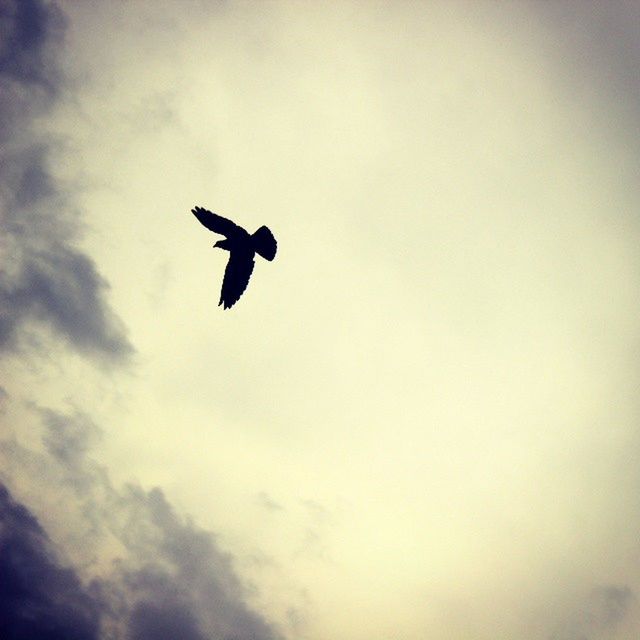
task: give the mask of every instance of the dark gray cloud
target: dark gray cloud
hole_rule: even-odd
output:
[[[220,550],[214,535],[195,526],[178,515],[158,487],[147,491],[131,483],[120,490],[113,485],[106,470],[88,455],[92,446],[100,436],[100,430],[87,415],[80,413],[65,414],[46,408],[31,406],[42,423],[45,452],[36,454],[14,444],[3,452],[24,472],[32,468],[41,470],[38,491],[47,504],[63,502],[67,515],[65,539],[57,541],[62,554],[76,569],[66,569],[69,593],[73,590],[86,615],[90,631],[99,623],[99,637],[127,640],[160,640],[179,637],[188,640],[224,639],[247,640],[274,640],[280,637],[271,625],[247,605],[248,591],[235,574],[232,557]],[[50,565],[56,567],[46,546],[51,546],[42,528],[23,506],[14,506],[37,533],[32,545],[35,558],[47,558]],[[21,536],[26,525],[18,530],[15,516],[6,528]],[[41,588],[45,590],[49,576],[56,576],[50,572],[41,579]],[[69,636],[74,638],[94,637],[89,635]]]
[[[46,108],[56,96],[60,78],[59,70],[56,64],[55,50],[62,40],[65,27],[65,17],[55,4],[45,3],[40,0],[0,0],[0,144],[25,134],[23,128],[32,116]]]
[[[89,640],[98,638],[99,609],[83,587],[77,575],[73,570],[61,566],[56,558],[50,541],[35,517],[23,506],[14,501],[5,486],[0,484],[0,637],[9,640]]]
[[[50,55],[53,46],[57,45],[62,39],[66,22],[62,12],[55,3],[38,0],[1,0],[0,5],[0,21],[2,38],[0,38],[0,73],[2,77],[19,83],[40,86],[51,92],[55,91],[58,78],[58,70]]]
[[[131,617],[130,626],[130,640],[172,640],[179,638],[186,640],[205,640],[205,637],[199,629],[196,621],[191,613],[183,608],[163,605],[163,607],[143,603],[135,608]]]
[[[122,324],[110,310],[102,298],[103,293],[107,287],[105,280],[100,276],[92,260],[82,253],[64,244],[52,242],[40,249],[24,248],[19,259],[20,267],[12,278],[5,272],[1,274],[0,293],[0,348],[7,348],[13,345],[28,322],[36,322],[50,328],[63,337],[74,347],[82,352],[113,357],[125,356],[131,349],[124,335]]]
[[[123,325],[110,309],[105,296],[108,286],[92,259],[77,247],[80,217],[74,206],[72,195],[58,184],[50,168],[54,143],[35,133],[31,125],[35,115],[45,113],[64,88],[56,54],[64,35],[66,19],[55,3],[38,0],[0,0],[0,230],[5,258],[0,269],[0,352],[21,348],[25,333],[44,326],[84,354],[120,360],[132,352]]]

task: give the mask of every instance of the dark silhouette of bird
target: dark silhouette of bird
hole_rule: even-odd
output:
[[[255,264],[254,259],[256,253],[270,261],[274,259],[277,249],[277,243],[271,231],[266,226],[262,226],[252,234],[233,222],[206,209],[197,206],[191,210],[203,226],[216,233],[223,235],[227,238],[216,242],[212,247],[224,249],[230,252],[229,258],[223,279],[219,304],[225,309],[231,308],[238,300],[246,289]]]

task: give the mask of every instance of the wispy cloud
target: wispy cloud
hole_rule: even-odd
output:
[[[38,135],[32,126],[34,117],[46,113],[64,89],[63,76],[57,64],[57,50],[63,39],[66,21],[58,5],[37,0],[1,0],[0,5],[0,97],[0,201],[1,211],[0,226],[3,259],[0,271],[0,350],[7,351],[22,348],[25,335],[35,327],[48,329],[82,353],[120,361],[133,352],[123,325],[110,308],[106,298],[108,285],[92,259],[78,247],[79,216],[71,194],[57,182],[50,168],[50,159],[53,143]]]
[[[5,485],[1,491],[3,561],[14,567],[4,588],[7,593],[0,607],[11,607],[17,612],[10,622],[18,630],[27,611],[38,611],[30,625],[54,624],[65,631],[58,637],[73,638],[111,637],[155,640],[180,636],[187,639],[226,638],[273,640],[280,636],[265,619],[247,606],[248,590],[235,575],[232,557],[220,550],[214,535],[179,517],[158,487],[148,491],[132,484],[118,490],[106,470],[87,455],[101,430],[83,413],[62,414],[47,408],[32,407],[42,426],[45,451],[37,453],[14,443],[5,443],[0,451],[4,469],[15,463],[22,469],[40,469],[39,479],[29,481],[42,497],[42,505],[65,504],[66,516],[65,530],[54,544],[30,509],[11,498]],[[20,478],[3,473],[6,485],[20,485]],[[25,559],[18,562],[18,553]]]
[[[279,636],[268,621],[248,607],[248,591],[234,571],[233,559],[219,548],[215,536],[178,516],[159,487],[148,491],[133,483],[121,489],[112,484],[108,470],[89,457],[101,434],[90,413],[57,411],[40,405],[40,394],[26,391],[24,405],[1,389],[5,412],[0,454],[0,633],[3,637],[90,640],[96,638],[139,640],[229,638],[252,640],[272,640]],[[66,83],[56,57],[65,34],[66,18],[56,3],[39,0],[0,0],[0,251],[0,356],[58,339],[93,362],[113,361],[122,363],[134,352],[123,323],[111,309],[107,298],[108,284],[91,256],[79,244],[85,212],[79,211],[73,195],[56,177],[51,165],[56,143],[38,133],[35,121],[65,97]],[[33,448],[13,437],[19,432],[32,444],[38,440],[34,427],[41,430],[40,444]]]
[[[630,613],[636,601],[633,591],[629,587],[622,585],[607,585],[597,587],[591,590],[561,625],[557,632],[551,636],[551,640],[596,640],[597,638],[608,637],[617,630]]]

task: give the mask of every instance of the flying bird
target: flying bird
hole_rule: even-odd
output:
[[[229,258],[223,279],[219,304],[225,309],[231,308],[238,300],[246,289],[255,264],[254,259],[256,253],[270,261],[274,259],[277,249],[277,242],[268,227],[262,226],[251,235],[243,228],[231,221],[206,209],[197,206],[191,210],[203,226],[214,232],[226,236],[225,240],[217,241],[213,246],[230,252]]]

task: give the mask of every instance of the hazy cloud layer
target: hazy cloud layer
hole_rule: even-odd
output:
[[[214,7],[204,2],[112,3],[41,2],[0,0],[0,354],[21,349],[34,336],[46,348],[52,335],[91,358],[56,360],[57,372],[10,369],[1,403],[0,479],[8,489],[2,530],[29,541],[21,553],[54,585],[43,593],[28,576],[16,575],[34,624],[56,625],[63,614],[83,637],[114,639],[276,638],[267,620],[273,615],[296,640],[435,639],[634,640],[638,637],[637,364],[637,171],[624,155],[637,133],[620,115],[638,97],[636,3],[516,2],[341,3],[330,8],[281,2]],[[233,316],[215,314],[215,295],[225,259],[186,217],[194,197],[250,225],[273,224],[284,251]],[[133,349],[107,301],[106,273],[140,358],[131,385],[115,374],[116,402],[85,372],[102,356],[121,358]],[[63,108],[69,88],[55,61],[66,36],[65,73],[90,79],[74,97],[86,120]],[[103,187],[82,194],[85,212],[56,171],[60,167]],[[246,590],[223,547],[233,550],[239,569],[261,586],[259,595]],[[224,544],[177,513],[176,503],[223,536]],[[41,125],[67,134],[72,154],[37,131]],[[96,233],[80,245],[79,233],[89,216]],[[114,480],[133,477],[143,483],[123,486]],[[27,411],[11,398],[34,399]],[[266,617],[250,610],[254,595]]]
[[[584,599],[560,626],[559,630],[551,636],[551,640],[595,640],[605,637],[615,637],[616,632],[631,612],[636,602],[634,595],[631,589],[625,586],[609,585],[595,588],[587,594]]]
[[[29,480],[29,489],[36,487],[42,498],[39,508],[55,520],[54,509],[65,509],[65,525],[57,540],[59,557],[64,557],[72,568],[63,568],[42,525],[26,507],[15,502],[3,486],[1,496],[3,577],[1,610],[16,612],[8,621],[18,630],[27,629],[8,637],[87,638],[98,637],[140,640],[228,638],[252,640],[267,640],[279,637],[269,624],[246,605],[247,592],[233,573],[232,559],[220,550],[213,535],[178,517],[160,489],[145,490],[131,484],[121,491],[112,484],[106,471],[86,454],[101,432],[85,414],[65,415],[49,409],[32,407],[44,429],[45,452],[36,453],[6,441],[0,453],[1,468],[8,469],[13,464],[31,471],[38,480]],[[59,635],[33,635],[34,628],[60,629]],[[20,484],[20,480],[6,473],[5,482]]]
[[[33,130],[32,119],[50,108],[63,87],[60,71],[56,64],[56,53],[64,35],[65,19],[57,4],[35,0],[0,0],[0,191],[0,226],[3,260],[0,270],[0,350],[7,351],[20,346],[25,333],[35,328],[46,327],[65,339],[81,352],[120,359],[133,351],[121,322],[110,309],[104,295],[108,287],[91,258],[77,247],[79,223],[71,194],[57,184],[50,167],[53,144]]]
[[[618,0],[614,2],[601,2],[597,0],[575,0],[559,2],[543,2],[534,0],[531,5],[544,20],[549,28],[561,34],[570,63],[580,70],[580,75],[566,79],[580,91],[607,91],[609,96],[631,108],[636,118],[640,110],[640,70],[638,66],[640,55],[640,40],[637,33],[640,28],[640,5],[634,0]]]

